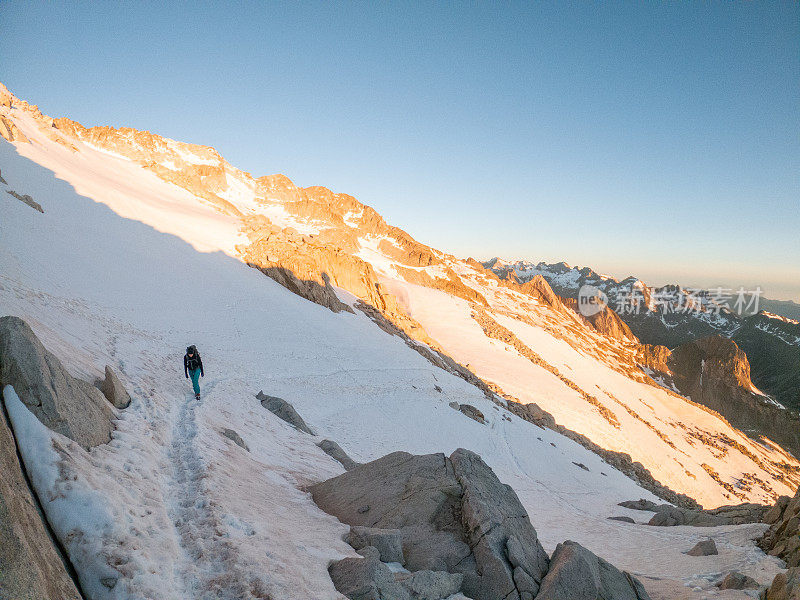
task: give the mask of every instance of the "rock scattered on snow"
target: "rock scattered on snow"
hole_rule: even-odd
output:
[[[572,461],[572,465],[573,464],[586,471],[589,471],[589,468],[585,465],[583,463]]]
[[[714,540],[709,538],[710,539],[703,540],[697,543],[692,549],[686,553],[690,556],[705,556],[718,555],[718,551]]]
[[[45,348],[27,324],[17,317],[8,316],[0,318],[0,386],[12,385],[19,398],[26,406],[45,426],[68,437],[87,449],[108,442],[113,428],[111,421],[113,417],[112,410],[103,394],[91,384],[71,376],[57,358]]]
[[[651,600],[640,581],[629,573],[621,571],[609,563],[575,542],[567,541],[558,545],[551,559],[550,568],[543,580],[536,600],[595,600],[601,598],[617,600]]]
[[[110,366],[105,365],[105,378],[102,382],[100,388],[108,401],[114,406],[119,409],[126,409],[130,404],[131,400],[130,396],[114,371]]]
[[[297,429],[314,436],[313,432],[307,425],[291,404],[285,400],[277,397],[267,395],[261,390],[256,397],[261,402],[262,406],[277,416]]]
[[[611,520],[612,520],[635,524],[635,522],[632,518],[625,516],[611,516],[606,519]]]
[[[726,575],[724,579],[717,584],[717,587],[723,590],[728,589],[735,589],[739,590],[750,589],[758,589],[760,586],[757,581],[750,577],[735,571],[731,571]]]
[[[331,440],[325,439],[320,442],[316,445],[320,448],[327,454],[340,463],[348,471],[354,468],[360,464],[351,459],[341,447],[335,442]]]
[[[242,448],[249,452],[249,448],[237,432],[231,429],[225,428],[222,432],[223,436],[229,439]]]

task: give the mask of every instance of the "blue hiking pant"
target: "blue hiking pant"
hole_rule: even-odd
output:
[[[195,394],[199,394],[200,392],[199,379],[201,375],[200,369],[189,370],[189,374],[192,382],[193,388]]]

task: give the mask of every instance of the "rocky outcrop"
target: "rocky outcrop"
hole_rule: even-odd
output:
[[[750,378],[750,365],[747,357],[734,341],[720,336],[713,336],[692,341],[673,350],[667,362],[675,385],[681,393],[721,414],[734,426],[751,435],[761,434],[777,442],[796,456],[800,456],[800,415],[785,409],[762,395],[754,393]]]
[[[729,505],[707,510],[699,508],[689,508],[664,504],[659,505],[644,499],[633,501],[626,501],[618,504],[623,507],[635,510],[655,512],[647,525],[658,526],[669,526],[688,525],[698,527],[708,527],[724,525],[736,525],[750,523],[758,523],[762,521],[769,508],[769,506],[751,503],[745,503],[737,505]]]
[[[127,391],[115,372],[110,366],[105,365],[105,377],[100,386],[101,391],[112,405],[119,409],[125,409],[130,405],[131,399]]]
[[[489,467],[474,453],[460,449],[448,458],[441,454],[418,456],[397,452],[358,467],[344,474],[313,486],[310,490],[315,501],[322,509],[352,526],[400,530],[406,568],[411,571],[442,571],[463,576],[462,591],[469,597],[489,600],[533,598],[547,569],[548,560],[524,509],[511,488],[499,482]]]
[[[324,439],[316,445],[323,450],[327,454],[337,461],[348,471],[354,468],[359,464],[350,458],[347,454],[335,441]]]
[[[760,600],[800,600],[800,568],[796,567],[792,567],[785,573],[779,573],[774,579],[770,587],[759,596]]]
[[[27,324],[19,318],[8,316],[0,319],[0,387],[11,385],[23,403],[42,423],[54,431],[64,435],[87,449],[108,442],[111,436],[113,412],[108,402],[101,392],[89,383],[71,376],[57,358],[45,348]]]
[[[600,599],[619,600],[650,600],[649,596],[640,582],[629,573],[621,571],[603,559],[598,557],[576,542],[567,541],[558,545],[551,559],[550,568],[541,585],[537,600],[596,600]]]
[[[18,456],[14,438],[0,402],[0,598],[42,600],[80,600],[80,595],[61,557],[49,532],[37,501],[30,488]]]
[[[314,436],[313,431],[309,428],[301,417],[290,403],[280,398],[267,395],[260,391],[255,397],[261,402],[262,406],[292,426],[299,430]]]
[[[23,134],[12,120],[0,114],[0,135],[9,142],[13,142],[17,141],[25,143],[30,143],[29,139]]]
[[[786,496],[780,497],[772,508],[766,514],[763,520],[771,526],[758,541],[759,547],[772,556],[776,556],[784,560],[789,567],[800,567],[800,489],[792,499]]]

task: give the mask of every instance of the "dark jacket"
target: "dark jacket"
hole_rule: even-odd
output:
[[[193,371],[199,368],[200,370],[201,376],[204,376],[203,367],[202,361],[199,354],[195,351],[194,355],[190,358],[187,352],[184,357],[184,366],[186,378],[190,377],[189,376],[189,371]]]

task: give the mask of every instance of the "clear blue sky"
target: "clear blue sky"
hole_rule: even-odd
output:
[[[462,256],[565,260],[622,277],[633,273],[654,284],[675,281],[688,285],[762,285],[771,297],[800,300],[800,4],[794,1],[758,2],[393,3],[230,3],[110,3],[45,3],[5,1],[0,4],[0,81],[51,116],[69,116],[85,124],[125,125],[215,147],[233,164],[258,175],[283,172],[300,185],[321,185],[352,194],[424,242]]]

